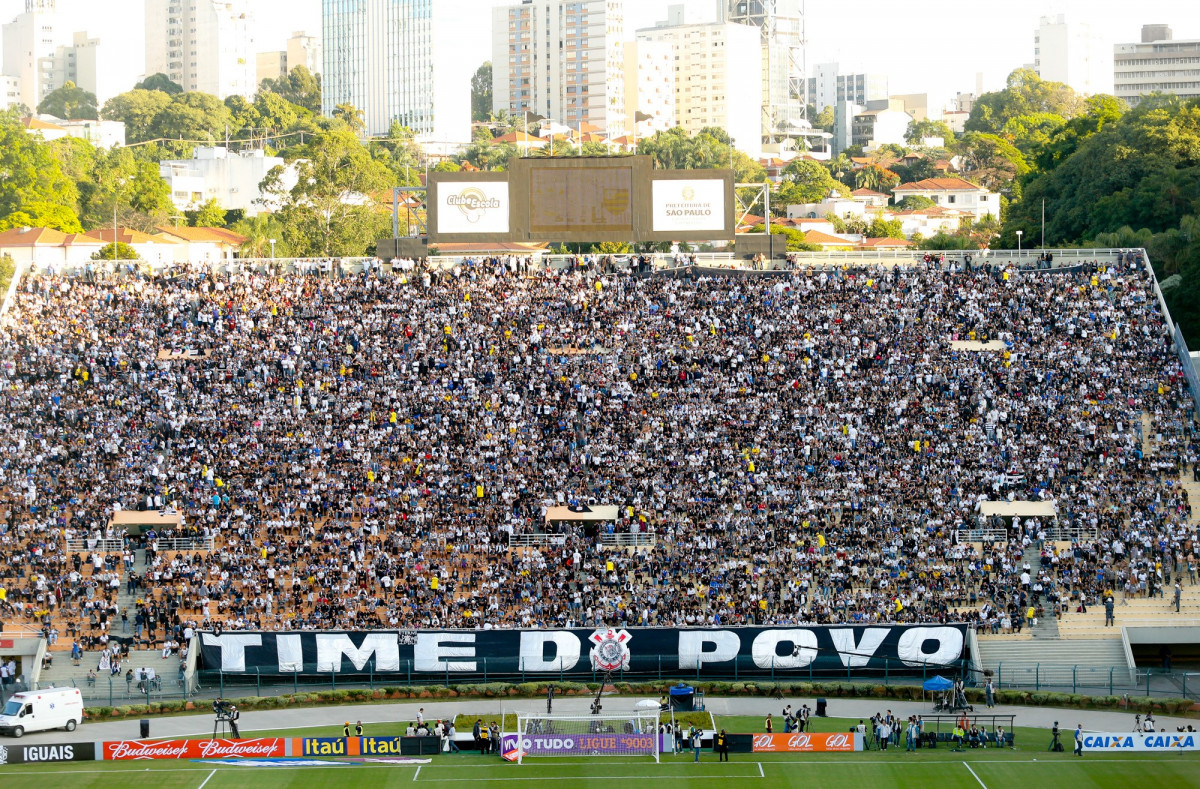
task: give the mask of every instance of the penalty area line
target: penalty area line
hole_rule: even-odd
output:
[[[215,774],[216,774],[217,770],[215,769],[210,772],[210,773],[199,786],[198,789],[203,789]]]
[[[967,762],[963,761],[962,763],[968,770],[983,789],[987,789],[987,787]]]
[[[414,774],[413,781],[417,781],[421,770],[422,765],[418,765],[416,772]]]
[[[489,778],[490,777],[468,778],[440,778],[434,779],[439,783],[484,782],[510,782],[517,781],[522,782],[557,781],[617,780],[645,778],[645,775],[609,775],[542,776],[544,777],[533,776]],[[748,774],[717,774],[693,776],[701,778],[748,778],[763,777],[760,765],[760,775]],[[679,776],[667,776],[673,778],[687,778],[688,776],[681,775]]]

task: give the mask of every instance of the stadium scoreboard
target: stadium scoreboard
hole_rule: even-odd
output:
[[[507,172],[433,173],[429,185],[429,242],[583,242],[704,241],[734,238],[732,170],[654,170],[651,158],[645,156],[514,158]]]

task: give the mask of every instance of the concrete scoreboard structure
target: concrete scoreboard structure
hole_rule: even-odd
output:
[[[707,241],[734,238],[734,178],[731,170],[654,170],[649,156],[526,158],[513,160],[507,172],[434,173],[430,179],[428,201],[428,242],[582,242]]]

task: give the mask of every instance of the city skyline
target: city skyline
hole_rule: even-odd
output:
[[[857,0],[836,4],[807,3],[808,67],[835,60],[843,71],[887,74],[892,93],[928,92],[945,101],[959,91],[974,92],[977,72],[982,74],[984,91],[1000,89],[1008,72],[1033,61],[1033,37],[1040,17],[1062,14],[1090,22],[1102,39],[1113,44],[1138,41],[1143,24],[1168,24],[1178,39],[1200,39],[1200,22],[1184,0],[1147,0],[1134,6],[1115,0],[1012,0],[1002,6],[974,5],[966,15],[959,0],[928,0],[920,14],[906,14],[882,0]],[[101,4],[88,0],[57,0],[70,31],[84,31],[107,42],[117,41],[125,55],[115,67],[131,82],[144,73],[145,12],[143,0],[115,0]],[[285,49],[287,37],[296,30],[319,36],[321,29],[321,0],[252,0],[254,52]],[[434,0],[453,3],[461,10],[463,51],[478,54],[476,66],[490,58],[491,7],[512,4],[515,0]],[[645,0],[627,6],[627,37],[666,18],[666,8],[679,0]],[[8,22],[24,9],[24,0],[0,0],[0,22]],[[688,0],[687,5],[700,7],[697,13],[712,13],[713,0]],[[127,7],[129,13],[114,13],[114,7]]]

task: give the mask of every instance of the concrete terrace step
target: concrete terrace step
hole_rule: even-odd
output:
[[[995,673],[1002,685],[1028,686],[1090,684],[1099,686],[1108,684],[1111,672],[1113,681],[1126,686],[1130,681],[1129,669],[1123,643],[1118,629],[1108,628],[1114,637],[1085,639],[1039,640],[1016,642],[993,639],[981,640],[979,646],[981,666]]]

